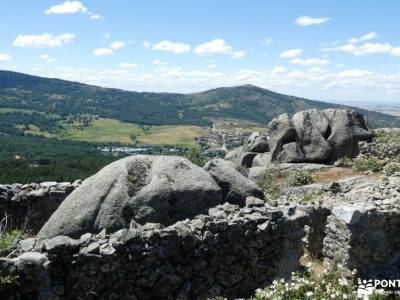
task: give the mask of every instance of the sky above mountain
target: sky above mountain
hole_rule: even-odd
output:
[[[199,1],[163,0],[130,1],[126,0],[66,1],[50,0],[32,1],[15,0],[0,2],[0,69],[17,71],[42,76],[55,77],[104,86],[138,91],[173,92],[194,92],[216,87],[244,84],[253,84],[282,93],[321,100],[344,102],[348,100],[376,103],[387,101],[400,101],[400,37],[398,33],[400,2],[389,0],[304,0],[300,1],[286,0],[277,1],[257,0],[205,0]]]

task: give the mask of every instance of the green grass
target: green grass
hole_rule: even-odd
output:
[[[17,236],[27,236],[25,235],[27,234],[20,230],[8,230],[0,234],[0,250],[8,249],[13,241]]]
[[[206,129],[196,126],[143,126],[135,124],[123,122],[112,119],[101,119],[93,121],[92,126],[86,127],[80,130],[72,126],[68,127],[59,137],[66,139],[83,141],[101,143],[114,143],[135,144],[131,136],[136,136],[136,142],[141,144],[158,145],[177,145],[189,147],[195,147],[196,145],[194,138],[206,132]]]
[[[17,112],[32,113],[33,111],[34,110],[26,109],[9,108],[0,108],[0,114],[9,113]]]

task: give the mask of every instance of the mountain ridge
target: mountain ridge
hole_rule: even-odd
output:
[[[286,113],[292,114],[298,111],[314,108],[321,109],[342,107],[353,109],[365,115],[372,127],[400,127],[400,119],[394,116],[349,106],[285,95],[249,84],[230,87],[221,87],[200,92],[184,94],[177,93],[134,92],[120,89],[95,86],[82,83],[54,78],[49,78],[9,71],[0,71],[0,107],[5,107],[25,109],[33,109],[39,111],[56,113],[62,115],[85,113],[98,115],[102,117],[113,118],[128,122],[149,125],[190,125],[209,126],[212,118],[232,118],[266,124],[279,114]]]

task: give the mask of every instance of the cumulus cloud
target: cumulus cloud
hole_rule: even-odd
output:
[[[0,53],[0,61],[8,61],[12,58],[11,57],[9,54]]]
[[[293,58],[298,56],[302,54],[303,50],[301,49],[296,48],[294,49],[287,50],[281,53],[280,56],[280,57],[285,58]]]
[[[194,50],[195,53],[201,55],[208,55],[221,54],[228,55],[236,59],[240,59],[245,57],[246,56],[246,52],[244,50],[236,51],[234,49],[231,45],[227,44],[225,40],[221,39],[215,39],[204,43],[197,46]]]
[[[93,13],[94,12],[90,12],[89,15],[89,19],[92,20],[98,20],[103,18],[101,15]]]
[[[391,53],[392,55],[396,56],[400,56],[400,47],[395,47],[397,48],[392,48]]]
[[[266,38],[262,44],[264,46],[269,46],[273,43],[273,39],[269,37],[267,38]]]
[[[350,39],[349,42],[349,43],[353,44],[356,43],[370,40],[375,39],[379,36],[374,32],[370,32],[366,34],[365,34],[360,37],[355,37]]]
[[[210,69],[214,69],[218,67],[216,64],[208,64],[207,68],[208,67]]]
[[[271,71],[273,74],[277,74],[286,72],[286,68],[281,66],[276,66],[278,67],[274,67]]]
[[[295,24],[302,26],[320,25],[321,24],[326,22],[330,20],[330,18],[324,17],[318,17],[318,18],[307,16],[300,16],[302,17],[298,17],[295,21]]]
[[[15,47],[32,48],[52,48],[61,46],[69,42],[77,36],[70,33],[65,33],[55,36],[49,33],[45,33],[40,35],[18,35],[16,39],[14,40],[13,44]]]
[[[79,1],[65,1],[64,3],[52,6],[45,11],[46,14],[70,14],[81,13],[85,13],[87,12],[87,8]]]
[[[330,61],[325,59],[312,58],[308,59],[295,58],[290,61],[291,64],[293,64],[305,66],[321,66],[325,65],[330,64]]]
[[[59,59],[49,56],[51,55],[46,54],[42,54],[44,55],[39,56],[40,59],[45,61],[49,63],[53,63],[57,61]]]
[[[109,56],[114,54],[113,49],[107,48],[98,48],[94,50],[93,54],[96,56]]]
[[[124,48],[126,45],[125,41],[116,41],[110,44],[110,48],[115,49],[113,50],[118,50]]]
[[[163,40],[155,44],[152,47],[150,43],[146,41],[143,43],[144,47],[148,49],[151,48],[152,50],[156,50],[170,52],[177,54],[181,54],[190,52],[191,50],[191,46],[187,44],[183,43],[172,42],[168,40]]]
[[[129,63],[120,63],[119,66],[120,68],[129,69],[134,69],[138,67],[138,65],[137,64]]]
[[[162,61],[158,59],[157,59],[153,61],[153,64],[156,65],[161,66],[166,65],[166,62]]]
[[[363,43],[365,44],[359,46],[354,44],[349,44],[341,45],[336,47],[330,48],[325,48],[321,49],[321,51],[328,52],[344,52],[352,54],[358,56],[372,54],[377,54],[392,53],[393,49],[393,46],[387,43]]]

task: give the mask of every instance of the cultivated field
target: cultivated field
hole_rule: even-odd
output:
[[[86,127],[79,129],[71,127],[66,130],[61,134],[61,138],[91,142],[117,143],[134,144],[136,142],[141,144],[162,145],[177,145],[191,147],[196,145],[194,138],[202,134],[207,131],[207,129],[195,126],[150,126],[127,123],[112,119],[100,119],[94,121],[92,126]]]

